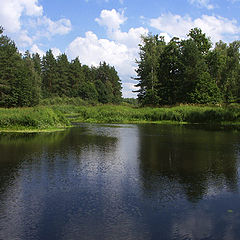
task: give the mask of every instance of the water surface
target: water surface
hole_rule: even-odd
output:
[[[0,135],[0,239],[27,239],[41,240],[68,239],[124,239],[142,240],[159,239],[240,239],[240,207],[239,184],[240,138],[239,133],[231,131],[206,130],[188,126],[136,125],[110,125],[82,124],[64,132],[36,134],[8,134]]]

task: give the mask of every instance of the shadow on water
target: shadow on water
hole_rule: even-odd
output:
[[[239,154],[240,138],[238,134],[231,131],[204,130],[190,126],[134,125],[113,125],[81,124],[77,127],[69,129],[64,132],[33,134],[5,134],[0,136],[0,239],[125,239],[237,239],[240,235],[240,231],[238,227],[240,223],[239,170]]]

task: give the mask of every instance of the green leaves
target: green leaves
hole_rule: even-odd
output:
[[[188,39],[180,40],[174,37],[169,43],[165,43],[163,38],[159,38],[158,35],[143,37],[139,55],[141,60],[137,61],[138,67],[136,70],[138,77],[134,79],[138,81],[137,87],[139,87],[138,94],[139,102],[143,105],[173,105],[177,103],[198,103],[202,104],[227,102],[228,103],[236,101],[240,98],[240,42],[236,41],[228,45],[221,41],[217,43],[215,48],[211,49],[212,44],[209,38],[198,28],[190,29]]]

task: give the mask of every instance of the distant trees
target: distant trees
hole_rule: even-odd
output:
[[[142,37],[142,43],[140,46],[140,60],[137,61],[138,67],[136,70],[138,84],[135,85],[139,87],[138,94],[138,99],[142,105],[170,105],[178,103],[220,103],[224,102],[229,103],[239,99],[240,94],[240,41],[235,41],[227,45],[221,41],[216,44],[215,48],[211,48],[212,44],[209,38],[198,28],[193,28],[189,33],[187,39],[181,40],[174,38],[168,43],[165,42],[163,37],[156,35],[150,35]]]
[[[45,55],[41,58],[37,53],[31,55],[27,50],[24,55],[20,54],[14,42],[6,36],[3,35],[3,28],[0,26],[0,107],[34,106],[38,104],[41,98],[62,97],[79,97],[85,100],[103,103],[118,103],[122,100],[121,87],[121,82],[115,69],[104,62],[97,67],[89,67],[81,64],[78,58],[75,59],[69,62],[66,54],[62,54],[55,58],[51,50],[47,51]]]

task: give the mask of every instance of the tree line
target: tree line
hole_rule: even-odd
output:
[[[41,99],[56,97],[78,97],[88,101],[103,103],[118,103],[122,100],[121,85],[121,81],[114,67],[110,66],[104,62],[97,67],[90,67],[81,64],[77,57],[69,63],[66,54],[62,54],[55,58],[51,50],[47,51],[45,55],[41,58],[39,54],[30,54],[28,50],[24,54],[20,54],[14,42],[7,36],[3,35],[3,28],[0,26],[0,107],[14,107],[33,106],[39,104]]]
[[[135,79],[139,82],[135,86],[140,89],[134,92],[138,92],[138,100],[143,105],[173,105],[179,103],[208,104],[225,103],[235,102],[240,100],[240,41],[235,41],[228,44],[222,41],[216,42],[214,49],[210,40],[202,30],[198,28],[190,29],[186,39],[181,40],[175,37],[170,40],[167,44],[164,37],[150,34],[142,37],[142,42],[139,46],[140,50],[139,55],[140,59],[136,61],[138,66],[136,70],[137,76]]]

